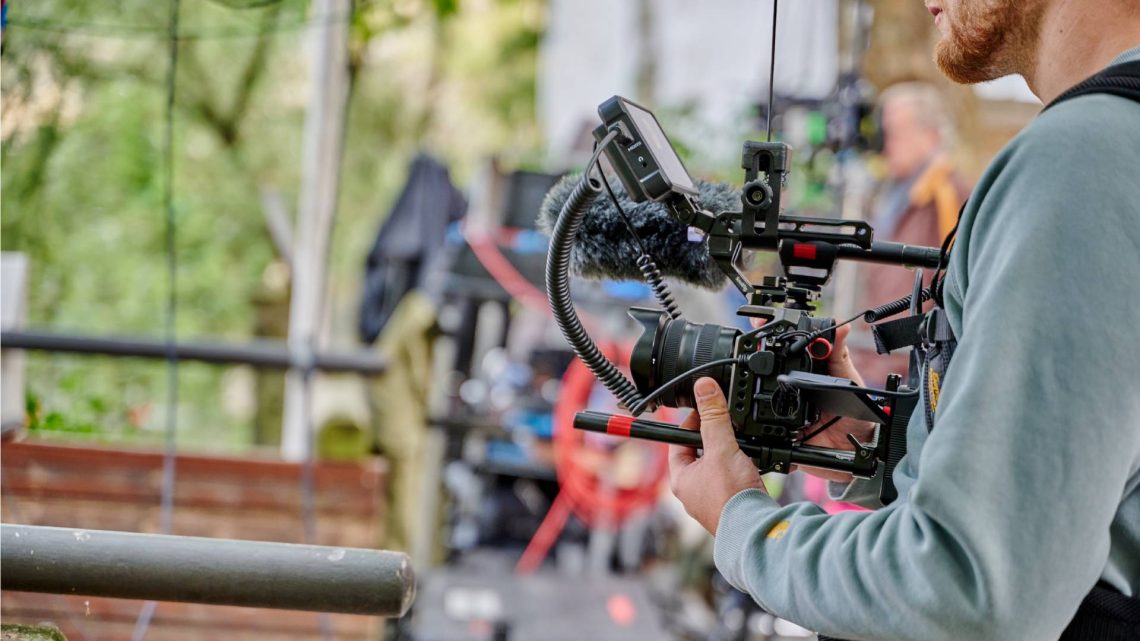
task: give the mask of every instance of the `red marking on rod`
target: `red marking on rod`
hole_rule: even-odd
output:
[[[606,433],[615,436],[629,437],[631,432],[632,425],[634,418],[630,416],[620,416],[614,415],[607,420]]]
[[[806,243],[796,243],[793,248],[793,256],[798,259],[809,260],[816,260],[817,256],[817,249],[814,245]]]

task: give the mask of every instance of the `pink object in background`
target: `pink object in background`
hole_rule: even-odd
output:
[[[805,475],[803,488],[804,498],[821,506],[827,513],[832,514],[844,511],[870,511],[866,508],[850,503],[832,500],[828,497],[826,480],[813,476]]]

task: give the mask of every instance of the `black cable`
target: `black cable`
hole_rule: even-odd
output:
[[[766,130],[767,136],[767,142],[771,142],[772,138],[772,113],[774,109],[774,77],[776,46],[776,31],[778,7],[778,0],[773,0],[773,7],[771,37],[770,67],[769,72],[768,101]]]
[[[646,282],[652,290],[655,297],[665,309],[670,318],[677,319],[681,316],[679,307],[669,287],[652,257],[648,252],[628,215],[620,203],[608,182],[600,163],[597,167],[602,183],[608,196],[633,239],[639,251],[639,256],[636,262]],[[595,145],[595,156],[613,141],[614,137],[607,137],[606,145]]]
[[[664,308],[668,316],[672,319],[679,319],[681,315],[679,307],[668,285],[657,266],[649,254],[643,253],[637,258],[636,263],[640,270],[644,279],[653,292],[655,297]]]
[[[602,190],[597,180],[588,174],[596,163],[602,148],[616,136],[618,132],[610,132],[595,151],[580,181],[571,192],[562,208],[552,231],[545,272],[545,283],[551,311],[559,328],[577,356],[607,389],[628,409],[637,405],[643,399],[635,385],[598,348],[583,326],[576,312],[570,292],[569,266],[575,240],[583,219],[592,202]]]
[[[607,194],[612,203],[618,211],[620,217],[630,233],[641,254],[646,254],[647,251],[632,222],[628,215],[618,200],[602,170],[600,163],[597,168],[602,177],[601,180]]]
[[[789,349],[789,354],[795,354],[801,351],[812,341],[826,333],[853,322],[865,316],[863,312],[840,323],[831,325],[806,335],[791,345]]]
[[[596,166],[601,174],[599,159],[601,154],[610,143],[617,137],[619,132],[616,130],[612,130],[600,141],[595,141],[593,152],[583,174],[584,179],[589,179],[589,174]],[[605,183],[604,176],[601,182]]]
[[[172,531],[176,474],[177,414],[179,387],[178,357],[176,348],[177,288],[177,255],[176,251],[177,223],[174,202],[174,148],[173,137],[179,43],[178,30],[180,11],[180,0],[171,0],[171,10],[168,29],[169,46],[164,127],[164,183],[162,196],[165,220],[165,248],[167,280],[167,294],[164,335],[166,340],[167,400],[162,482],[160,505],[160,532],[169,535]],[[144,641],[156,607],[156,602],[148,599],[141,608],[132,635],[132,641]]]
[[[730,357],[716,360],[691,368],[663,384],[648,395],[635,407],[629,408],[631,413],[636,417],[643,412],[663,394],[673,387],[696,374],[713,368],[736,363],[744,364],[745,358]]]
[[[873,323],[878,321],[908,310],[911,306],[912,295],[909,294],[901,298],[886,304],[864,311],[861,318],[868,323]],[[933,297],[933,287],[928,287],[921,290],[920,295],[920,303],[924,303]]]
[[[831,419],[815,430],[806,435],[801,438],[801,443],[805,443],[813,438],[817,436],[836,424],[840,420],[841,416],[836,416]]]
[[[968,200],[962,204],[959,212],[958,219],[953,227],[944,239],[940,248],[939,261],[931,281],[930,290],[935,301],[938,306],[943,306],[943,292],[945,276],[945,271],[948,267],[948,259],[956,234],[967,204]]]

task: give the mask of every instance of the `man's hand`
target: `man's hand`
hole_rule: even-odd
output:
[[[711,378],[705,377],[698,380],[694,388],[698,408],[690,414],[680,427],[701,432],[703,453],[699,458],[695,449],[677,445],[670,445],[670,477],[672,490],[684,506],[688,514],[697,520],[710,533],[715,535],[721,511],[730,498],[740,491],[749,488],[765,489],[758,471],[750,458],[741,451],[736,441],[725,398],[718,384]]]

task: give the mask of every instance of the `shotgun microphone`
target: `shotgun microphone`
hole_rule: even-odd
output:
[[[703,238],[693,236],[688,227],[675,219],[666,205],[655,201],[637,202],[630,198],[619,181],[614,181],[611,187],[646,252],[652,257],[662,275],[716,291],[726,283],[726,276],[711,258]],[[642,280],[642,274],[637,263],[641,250],[612,201],[604,195],[594,199],[583,218],[570,258],[571,271],[578,276],[622,280]],[[537,221],[539,228],[549,235],[562,208],[582,175],[571,175],[564,178],[549,191],[540,209]],[[696,180],[699,191],[698,206],[710,211],[740,209],[740,191],[727,184]]]

